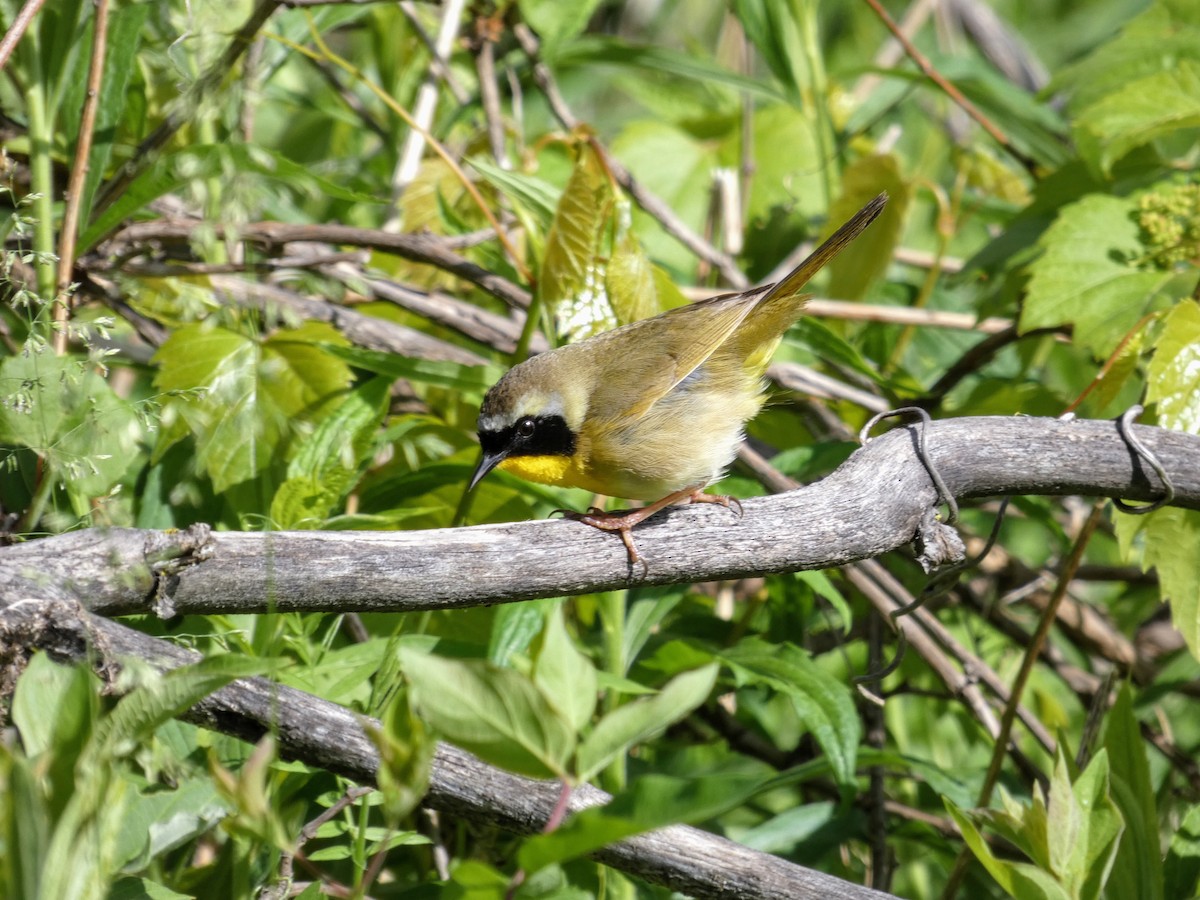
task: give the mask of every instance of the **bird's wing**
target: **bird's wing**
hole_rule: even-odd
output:
[[[810,278],[844,249],[879,215],[887,201],[887,194],[880,194],[852,217],[789,274],[775,284],[742,293],[714,297],[607,333],[609,346],[603,350],[602,373],[592,395],[591,414],[603,418],[638,419],[719,350],[735,356],[747,369],[756,373],[764,369],[778,339],[802,309],[805,298],[799,293]],[[619,347],[635,344],[638,352],[621,353]],[[736,332],[737,339],[725,346]]]
[[[675,309],[663,315],[633,323],[613,332],[606,348],[603,369],[610,377],[601,377],[595,387],[589,409],[602,418],[633,419],[641,417],[678,384],[705,362],[736,330],[762,295],[763,289],[742,294],[724,295]],[[633,352],[620,350],[628,339],[638,348]]]

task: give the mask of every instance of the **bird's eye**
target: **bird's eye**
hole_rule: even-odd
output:
[[[516,428],[519,435],[527,438],[533,435],[536,427],[534,419],[530,417],[525,417],[518,422]]]

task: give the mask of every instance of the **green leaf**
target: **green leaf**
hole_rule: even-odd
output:
[[[1128,86],[1154,74],[1172,69],[1182,60],[1200,60],[1200,12],[1193,0],[1162,0],[1147,5],[1145,10],[1127,22],[1115,38],[1097,45],[1082,60],[1064,68],[1055,75],[1049,89],[1053,94],[1063,89],[1071,95],[1071,110],[1077,114],[1109,96],[1115,95]]]
[[[99,763],[106,764],[113,756],[128,752],[162,724],[188,710],[198,702],[236,679],[253,676],[266,670],[269,660],[227,654],[221,654],[157,675],[138,686],[119,700],[113,710],[97,724],[88,750]]]
[[[1143,253],[1138,226],[1133,217],[1135,203],[1129,199],[1096,194],[1088,196],[1062,209],[1054,222],[1037,242],[1044,252],[1029,267],[1031,277],[1020,319],[1020,331],[1073,324],[1075,341],[1098,356],[1106,357],[1137,322],[1154,296],[1170,277],[1170,273],[1138,269],[1135,262]]]
[[[0,442],[24,446],[37,450],[47,450],[61,433],[63,421],[70,405],[68,395],[70,382],[81,379],[82,373],[78,361],[46,351],[22,353],[8,358],[0,363]]]
[[[1105,96],[1080,113],[1076,122],[1077,136],[1083,156],[1107,176],[1115,162],[1137,147],[1178,131],[1200,129],[1200,61],[1184,59],[1168,70],[1133,81],[1115,93]]]
[[[577,775],[580,781],[588,781],[613,759],[634,744],[645,741],[658,734],[699,706],[707,698],[715,683],[718,667],[712,664],[677,676],[665,685],[657,695],[636,700],[617,708],[602,718],[579,746],[577,758]]]
[[[544,599],[517,603],[507,603],[497,607],[490,636],[487,657],[488,661],[497,666],[507,667],[513,654],[524,652],[536,636],[543,630],[549,609],[559,601],[551,599]]]
[[[1124,827],[1120,811],[1110,795],[1108,758],[1105,750],[1099,751],[1072,786],[1069,780],[1066,762],[1061,750],[1051,782],[1048,825],[1051,865],[1073,897],[1088,900],[1098,898],[1108,878]]]
[[[1158,815],[1145,744],[1134,712],[1131,686],[1125,681],[1118,693],[1116,701],[1106,718],[1104,745],[1111,763],[1112,794],[1126,827],[1119,846],[1108,886],[1109,896],[1136,897],[1140,900],[1163,900],[1163,866],[1159,846]]]
[[[597,684],[596,671],[591,660],[577,650],[564,626],[562,603],[553,605],[547,616],[540,643],[535,649],[533,679],[536,685],[564,719],[578,732],[589,724],[595,711],[597,698]]]
[[[846,787],[854,783],[857,747],[860,736],[860,720],[848,688],[813,662],[807,651],[790,644],[772,645],[753,637],[718,655],[730,667],[739,685],[764,684],[790,697],[798,715],[824,750],[838,783]]]
[[[213,782],[207,779],[194,779],[181,782],[176,790],[140,793],[130,798],[125,808],[118,839],[115,862],[127,870],[143,869],[159,856],[207,832],[227,814],[229,808],[221,799]]]
[[[849,635],[853,618],[848,602],[823,570],[809,570],[795,573],[797,579],[803,582],[818,596],[822,597],[832,606],[842,619],[844,635]]]
[[[841,194],[829,210],[826,231],[830,233],[881,192],[886,191],[889,196],[888,203],[875,222],[834,260],[829,263],[830,279],[828,288],[829,296],[850,299],[862,299],[871,285],[885,273],[900,241],[913,191],[912,184],[901,175],[898,159],[892,154],[861,157],[844,169]]]
[[[398,824],[419,804],[427,792],[436,746],[433,738],[414,708],[409,690],[401,688],[387,708],[382,718],[382,729],[368,728],[368,734],[380,752],[380,765],[378,771],[378,786],[384,797],[384,807],[389,823]]]
[[[733,11],[750,41],[759,52],[774,76],[787,90],[789,99],[797,105],[807,78],[802,68],[806,59],[806,51],[799,28],[796,4],[769,0],[734,0]]]
[[[969,848],[1000,887],[1013,897],[1018,897],[1022,900],[1074,900],[1050,874],[1030,864],[998,859],[993,852],[972,820],[954,804],[946,800],[946,807],[960,829]]]
[[[541,778],[567,776],[567,763],[575,749],[575,732],[528,677],[512,670],[494,667],[480,661],[448,659],[406,648],[400,650],[402,667],[411,684],[414,706],[426,722],[448,741],[494,765],[519,774]]]
[[[522,845],[518,858],[522,867],[532,873],[549,865],[573,859],[630,836],[674,824],[688,824],[706,821],[743,803],[762,789],[766,779],[761,775],[732,772],[723,772],[696,778],[681,778],[656,774],[646,774],[635,780],[628,791],[618,795],[605,806],[587,809],[575,815],[556,831],[531,838]]]
[[[1195,562],[1200,556],[1200,511],[1166,507],[1142,516],[1118,516],[1113,524],[1124,553],[1128,556],[1135,537],[1141,535],[1143,550],[1141,562],[1144,571],[1153,568],[1157,571],[1162,598],[1170,602],[1172,623],[1182,635],[1193,656],[1200,660],[1200,569]]]
[[[522,18],[541,38],[541,54],[552,59],[557,49],[582,32],[601,0],[581,0],[565,3],[560,0],[516,0]]]
[[[1124,552],[1129,555],[1135,536],[1141,535],[1144,549],[1141,562],[1143,569],[1157,569],[1162,597],[1170,602],[1172,622],[1182,635],[1193,655],[1200,659],[1200,568],[1194,562],[1200,558],[1200,512],[1169,507],[1141,516],[1118,516],[1115,521],[1115,529]],[[1147,398],[1155,405],[1160,426],[1200,435],[1200,306],[1189,300],[1176,305],[1166,317],[1147,372]]]
[[[142,29],[150,10],[149,4],[136,3],[118,6],[110,15],[104,70],[97,106],[92,148],[88,160],[88,169],[81,208],[84,212],[82,218],[86,223],[96,190],[109,165],[118,130],[128,102],[127,91],[130,79],[137,67],[137,57],[141,44]]]
[[[519,202],[536,215],[543,227],[549,228],[561,193],[558,188],[546,181],[535,176],[503,169],[481,155],[468,158],[467,162],[484,176],[486,180],[505,194],[509,199]]]
[[[624,324],[653,316],[666,310],[687,304],[686,299],[663,270],[650,261],[630,227],[630,214],[627,201],[622,199],[618,201],[618,227],[620,232],[605,270],[605,290],[618,324]]]
[[[91,736],[98,713],[99,682],[85,665],[64,666],[53,662],[45,652],[35,653],[18,681],[13,700],[12,717],[26,752],[31,759],[37,759],[48,781],[48,813],[55,818],[59,817],[76,788],[76,766]],[[46,710],[55,710],[54,715],[46,716]]]
[[[1158,423],[1162,427],[1200,435],[1200,303],[1184,301],[1177,304],[1165,318],[1147,373],[1147,399],[1156,405]]]
[[[692,52],[684,52],[660,46],[632,45],[622,40],[600,35],[585,35],[562,49],[556,61],[560,67],[605,64],[624,69],[639,68],[746,94],[763,99],[778,101],[784,99],[784,94],[777,87],[762,80],[738,74]]]
[[[370,455],[374,437],[387,411],[391,380],[384,377],[375,377],[358,386],[347,394],[339,406],[299,447],[288,466],[287,479],[277,490],[271,506],[271,519],[277,528],[313,527],[322,523],[356,483],[361,467]]]
[[[609,219],[614,201],[611,183],[594,148],[588,142],[580,142],[577,147],[578,156],[571,176],[560,198],[547,239],[538,286],[539,297],[545,308],[554,311],[559,323],[559,331],[570,341],[579,340],[616,325],[605,290],[605,268],[600,246],[604,228]]]
[[[338,338],[336,331],[322,323],[309,322],[297,329],[283,329],[263,341],[205,323],[176,329],[154,356],[160,367],[154,383],[161,390],[178,392],[162,412],[167,430],[179,418],[196,438],[197,460],[212,480],[217,493],[258,476],[268,467],[276,450],[292,434],[296,424],[319,414],[322,402],[329,401],[351,382],[350,368],[319,345]],[[166,449],[160,440],[158,455]]]
[[[1170,898],[1196,897],[1200,890],[1200,806],[1194,805],[1187,812],[1179,826],[1172,835],[1164,867],[1164,896]]]
[[[470,366],[452,362],[405,357],[400,355],[339,344],[323,344],[321,349],[353,366],[383,376],[393,381],[400,378],[480,396],[498,380],[506,370],[496,365]]]

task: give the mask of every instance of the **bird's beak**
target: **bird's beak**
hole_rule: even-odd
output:
[[[473,490],[480,480],[484,477],[504,459],[508,454],[507,450],[502,450],[492,453],[484,452],[480,461],[475,470],[468,487],[468,491]]]

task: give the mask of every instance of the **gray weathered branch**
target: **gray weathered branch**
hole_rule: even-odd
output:
[[[558,520],[409,532],[160,533],[128,529],[90,530],[0,549],[0,596],[7,574],[35,571],[45,578],[70,584],[92,611],[108,615],[152,611],[163,615],[279,611],[407,611],[461,607],[598,591],[633,585],[697,582],[834,566],[879,555],[917,540],[936,542],[939,527],[930,514],[938,499],[926,470],[915,453],[914,428],[904,426],[871,441],[825,480],[785,494],[745,501],[743,516],[710,505],[668,510],[634,532],[648,570],[630,566],[618,539],[575,522]],[[988,417],[936,421],[927,432],[928,453],[954,496],[962,498],[1009,494],[1084,494],[1146,500],[1159,495],[1156,475],[1131,451],[1111,421]],[[1176,484],[1175,505],[1200,509],[1200,437],[1147,426],[1134,426],[1141,439],[1157,455]]]

